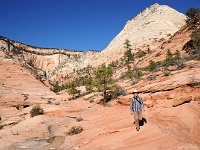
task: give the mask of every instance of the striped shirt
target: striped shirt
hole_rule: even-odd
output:
[[[142,111],[143,107],[144,109],[144,104],[142,98],[138,96],[139,97],[134,97],[131,99],[130,106],[130,111]]]

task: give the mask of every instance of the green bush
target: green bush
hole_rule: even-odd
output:
[[[176,70],[180,70],[184,68],[185,66],[185,60],[183,59],[178,60],[176,62],[176,67],[177,65]]]
[[[119,61],[117,59],[116,61],[112,61],[109,65],[110,67],[115,68],[119,67]]]
[[[175,60],[173,56],[173,54],[169,48],[167,51],[166,58],[164,62],[165,66],[173,66],[175,64]]]
[[[148,71],[153,72],[159,71],[159,67],[157,63],[152,60],[150,60],[149,63],[148,68],[147,66]]]
[[[194,82],[190,84],[191,87],[200,86],[200,82]]]
[[[86,100],[90,102],[90,103],[94,102],[95,97],[93,96],[91,96],[86,99]]]
[[[164,66],[162,71],[164,76],[169,76],[171,72],[170,71],[166,66]]]
[[[127,71],[125,77],[127,77],[132,80],[133,80],[133,72],[132,71],[128,71],[128,73]]]
[[[146,78],[150,81],[152,81],[156,80],[156,77],[158,77],[154,74],[149,76]]]
[[[140,79],[143,75],[142,71],[138,69],[134,72],[133,77],[136,79]]]
[[[162,66],[166,67],[170,66],[174,66],[178,67],[175,69],[179,70],[184,68],[185,66],[185,62],[183,58],[182,59],[180,53],[177,49],[176,52],[174,54],[168,49],[166,56],[166,59],[162,62]]]
[[[67,134],[68,135],[73,135],[81,133],[83,130],[84,129],[80,126],[74,126],[72,127],[71,127]]]
[[[119,86],[115,85],[115,87],[114,85],[111,92],[110,90],[110,94],[109,92],[110,96],[111,100],[112,99],[116,98],[121,95],[123,96],[127,95],[127,93],[126,89],[123,88]]]
[[[146,54],[147,53],[141,50],[140,50],[135,54],[137,58],[141,58],[145,56]]]
[[[200,59],[200,29],[195,30],[191,35],[191,37],[192,43],[193,53],[197,59]]]
[[[44,114],[44,110],[39,106],[36,106],[32,108],[30,112],[30,116],[33,117],[35,116]]]
[[[80,94],[80,90],[77,90],[77,86],[75,82],[71,82],[69,85],[68,92],[72,97],[72,99],[76,99],[78,97],[76,96]]]
[[[61,91],[62,87],[61,89],[61,85],[60,87],[58,82],[57,80],[55,84],[52,85],[54,86],[50,89],[55,93],[59,93],[57,92]]]
[[[139,83],[140,80],[138,79],[134,79],[133,81],[132,79],[131,85],[135,85],[135,84]]]

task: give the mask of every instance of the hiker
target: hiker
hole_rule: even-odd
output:
[[[136,130],[139,131],[140,127],[139,122],[143,120],[142,113],[143,108],[144,110],[144,104],[142,98],[138,96],[139,92],[136,90],[134,90],[133,93],[133,98],[131,98],[130,107],[131,115],[134,114],[135,123],[136,127]]]

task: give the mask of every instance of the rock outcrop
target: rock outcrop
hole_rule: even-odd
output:
[[[174,99],[172,106],[174,107],[178,106],[187,102],[190,102],[192,100],[192,96],[185,96],[187,97],[182,97]]]
[[[102,52],[100,58],[104,60],[103,61],[108,63],[116,59],[116,60],[123,56],[124,49],[124,43],[127,38],[130,42],[134,51],[138,44],[147,44],[152,41],[158,40],[162,40],[168,38],[181,28],[185,24],[186,16],[173,9],[168,6],[164,5],[155,4],[150,7],[151,8],[146,8],[146,10],[145,10],[132,19],[127,22],[125,26],[122,30],[110,43]],[[152,46],[153,49],[156,46]]]
[[[17,62],[21,63],[23,66],[30,67],[35,70],[41,75],[46,77],[48,80],[53,81],[59,74],[59,78],[64,77],[71,73],[75,70],[79,70],[92,65],[96,58],[99,53],[100,52],[94,51],[83,52],[79,51],[74,51],[59,49],[41,48],[30,46],[14,41],[8,39],[4,37],[0,37],[0,45],[1,53],[0,57],[4,57],[5,56],[14,60]]]

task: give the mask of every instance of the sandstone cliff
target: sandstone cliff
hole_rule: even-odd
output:
[[[127,22],[125,26],[122,30],[110,43],[102,52],[100,58],[100,62],[104,61],[108,63],[112,61],[121,58],[125,50],[124,47],[124,43],[127,38],[129,40],[131,45],[132,45],[133,52],[136,52],[137,45],[145,44],[148,45],[148,43],[156,40],[160,40],[168,38],[181,28],[185,24],[186,16],[173,9],[168,6],[164,5],[155,4],[150,7],[151,8],[146,8],[146,10],[145,10],[132,19],[128,21]],[[155,46],[159,46],[159,42],[158,45],[152,45],[151,49],[157,47]]]
[[[46,76],[48,80],[53,81],[51,80],[56,80],[56,78],[55,74],[65,76],[73,72],[73,70],[78,70],[92,65],[96,58],[99,53],[100,52],[94,51],[88,51],[86,52],[58,49],[42,48],[30,46],[14,41],[8,39],[4,37],[0,37],[0,48],[3,53],[17,62],[21,63],[24,66],[32,67],[32,69],[34,69],[43,76],[44,75]]]

